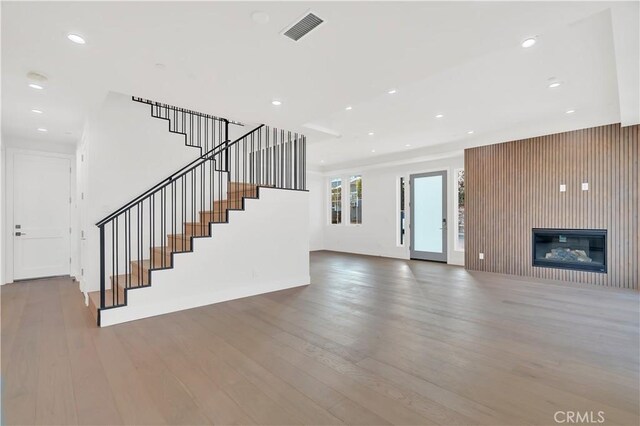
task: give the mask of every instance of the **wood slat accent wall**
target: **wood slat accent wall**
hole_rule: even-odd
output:
[[[474,148],[465,150],[465,178],[466,182],[465,217],[465,264],[467,269],[623,288],[639,289],[640,276],[640,159],[639,125],[622,128],[619,124],[610,125]],[[582,272],[532,266],[531,228],[584,228],[608,230],[608,273]],[[581,182],[589,182],[589,191],[581,191]],[[566,193],[559,192],[560,184],[567,184]],[[479,260],[479,252],[484,252],[485,260]]]

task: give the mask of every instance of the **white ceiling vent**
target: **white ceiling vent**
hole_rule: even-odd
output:
[[[322,23],[324,22],[323,20],[313,13],[307,12],[302,18],[286,29],[284,30],[283,34],[288,37],[295,41],[299,40],[310,32]]]

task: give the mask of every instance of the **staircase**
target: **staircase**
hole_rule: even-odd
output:
[[[215,238],[212,232],[212,224],[230,226],[229,219],[233,211],[245,211],[247,199],[259,199],[262,188],[306,191],[306,141],[304,136],[260,125],[233,141],[226,139],[229,124],[242,125],[236,122],[135,97],[132,101],[147,103],[151,106],[151,117],[169,120],[169,131],[185,135],[185,144],[205,151],[199,157],[107,216],[96,224],[100,232],[100,290],[88,294],[90,308],[100,326],[102,313],[108,310],[124,308],[128,305],[131,291],[140,292],[139,298],[153,285],[154,275],[160,271],[176,268],[176,256],[189,256],[194,250],[194,240]]]

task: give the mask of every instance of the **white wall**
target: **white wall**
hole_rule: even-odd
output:
[[[86,239],[82,243],[82,267],[84,271],[81,288],[86,292],[99,290],[99,233],[95,223],[173,173],[200,155],[200,149],[185,146],[183,136],[168,132],[168,121],[151,117],[149,105],[132,101],[130,96],[111,92],[107,97],[98,112],[90,117],[85,127],[79,150],[84,156],[79,173],[79,187],[83,188],[84,196],[80,206],[81,224]]]
[[[220,223],[212,225],[212,237],[194,238],[193,253],[174,254],[174,269],[152,271],[152,283],[151,287],[127,290],[127,306],[101,311],[101,325],[105,326],[147,317],[273,291],[309,284],[309,192],[260,188],[259,199],[245,199],[245,211],[230,211],[228,224]]]
[[[311,171],[307,171],[307,188],[309,192],[309,218],[310,222],[309,231],[309,247],[310,251],[320,250],[324,249],[324,229],[325,213],[324,209],[325,203],[324,195],[326,186],[325,182],[326,180],[322,173]]]
[[[72,167],[70,175],[70,187],[72,200],[69,225],[72,229],[70,253],[71,258],[70,275],[78,278],[80,269],[78,236],[79,232],[79,221],[78,217],[76,193],[75,144],[51,143],[44,141],[31,140],[9,136],[3,136],[2,144],[1,171],[2,176],[1,181],[2,216],[1,251],[2,255],[0,283],[4,284],[13,282],[13,205],[12,188],[7,188],[13,181],[11,174],[13,169],[12,165],[15,153],[26,153],[45,156],[50,155],[68,158]]]
[[[386,165],[368,166],[362,168],[344,169],[324,172],[321,181],[322,191],[311,191],[312,200],[311,204],[312,208],[321,208],[320,217],[311,217],[321,223],[312,223],[311,228],[320,227],[322,236],[321,248],[329,250],[406,259],[409,258],[409,231],[407,227],[404,246],[399,245],[399,177],[404,176],[406,184],[406,205],[407,225],[410,219],[408,183],[411,174],[443,170],[447,170],[448,231],[448,264],[464,265],[464,252],[455,250],[455,241],[456,205],[456,188],[454,171],[464,167],[463,153],[452,153],[450,157],[429,161],[414,163],[409,160]],[[329,224],[329,180],[334,177],[341,177],[345,183],[350,175],[362,175],[363,208],[361,225],[348,225],[348,209],[343,205],[343,223],[339,225]]]

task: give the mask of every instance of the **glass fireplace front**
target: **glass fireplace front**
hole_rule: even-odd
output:
[[[569,269],[587,271],[601,272],[605,273],[607,269],[606,261],[607,257],[607,230],[602,230],[534,228],[532,232],[533,253],[533,266]]]

